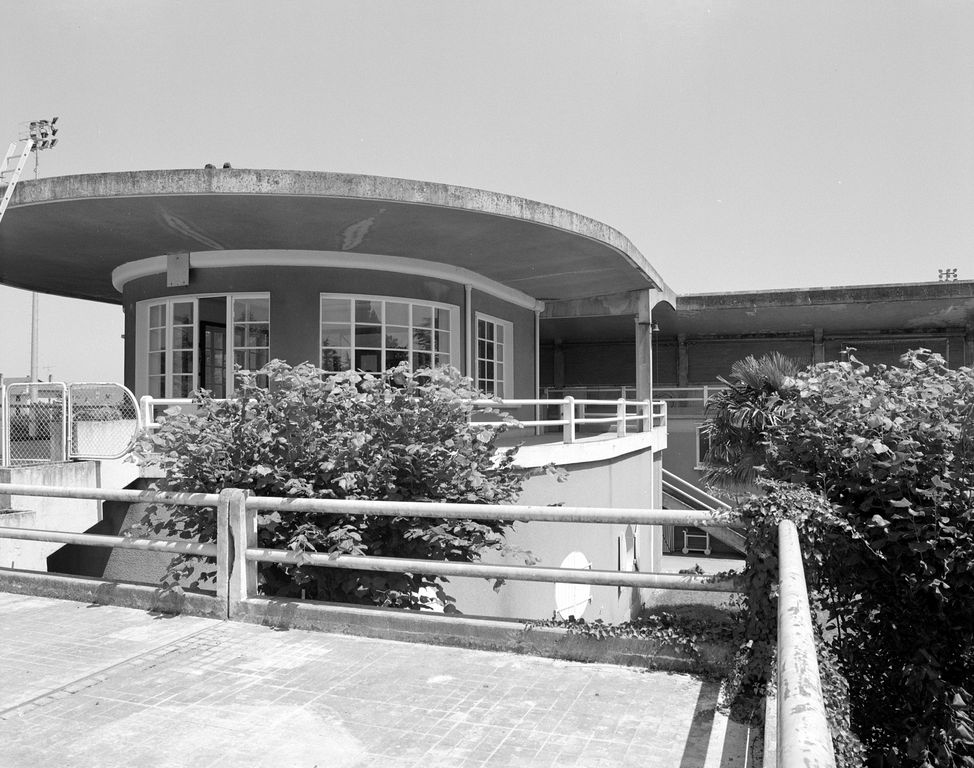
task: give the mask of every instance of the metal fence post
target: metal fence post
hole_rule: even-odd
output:
[[[778,526],[779,564],[778,646],[778,675],[777,768],[800,768],[811,765],[817,768],[834,768],[835,764],[831,737],[825,713],[809,604],[797,528],[791,520],[783,520]]]
[[[627,432],[627,423],[626,419],[627,413],[626,401],[624,397],[618,400],[617,405],[617,428],[616,433],[617,437],[625,437]]]
[[[257,591],[257,562],[246,560],[246,549],[257,547],[257,534],[256,511],[246,509],[247,492],[239,489],[225,489],[220,495],[226,494],[231,551],[228,553],[231,559],[228,581],[228,618],[233,618],[239,603],[255,595]]]

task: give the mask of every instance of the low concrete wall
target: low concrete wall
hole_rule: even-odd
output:
[[[527,550],[540,559],[539,565],[557,568],[568,554],[581,551],[596,570],[634,570],[633,549],[639,570],[652,571],[653,536],[658,536],[658,526],[531,522],[517,524],[507,538],[508,547]],[[518,504],[652,508],[652,452],[649,448],[622,457],[569,466],[563,483],[550,474],[538,474],[528,479]],[[495,593],[492,582],[482,579],[457,578],[450,581],[445,590],[457,599],[456,605],[462,613],[486,616],[537,619],[550,619],[555,609],[555,584],[509,581]],[[592,601],[578,617],[615,622],[628,620],[639,607],[639,599],[630,588],[591,587]],[[524,557],[514,553],[506,556],[492,552],[483,559],[486,563],[524,565]]]
[[[221,619],[226,618],[227,603],[213,595],[186,591],[179,593],[141,585],[126,584],[101,579],[22,571],[0,568],[0,591],[16,594],[27,594],[104,605],[113,605],[172,614],[182,614],[204,616]]]
[[[88,530],[102,519],[101,502],[89,500],[0,495],[0,522],[1,526],[79,532]],[[0,469],[0,482],[18,484],[99,488],[97,461],[63,462]],[[5,539],[0,539],[0,566],[41,571],[48,571],[47,558],[63,546],[59,544]]]
[[[229,619],[273,627],[315,630],[385,639],[522,654],[577,661],[607,663],[646,668],[689,672],[726,674],[730,667],[735,649],[730,646],[703,643],[699,645],[700,658],[692,658],[682,651],[655,641],[635,638],[596,638],[570,633],[561,628],[533,627],[520,621],[476,616],[461,617],[432,613],[269,598],[251,598],[231,605]]]

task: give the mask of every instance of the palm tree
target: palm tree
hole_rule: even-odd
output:
[[[799,369],[798,363],[776,351],[757,358],[750,356],[734,363],[731,369],[731,381],[719,377],[728,387],[712,397],[707,406],[707,417],[703,425],[703,432],[709,443],[705,461],[708,467],[704,477],[705,482],[725,487],[752,484],[764,462],[766,453],[765,436],[767,428],[775,423],[777,413],[794,394],[793,379]]]

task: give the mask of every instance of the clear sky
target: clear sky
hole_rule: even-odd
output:
[[[0,0],[0,25],[4,30],[0,140],[13,141],[23,121],[59,115],[60,144],[40,157],[40,176],[164,168],[199,168],[206,164],[368,173],[465,185],[536,199],[603,221],[627,235],[678,293],[936,280],[938,266],[958,267],[962,278],[974,278],[974,6],[969,0],[670,1],[402,0],[139,0],[47,0],[41,4]],[[68,381],[121,378],[121,309],[41,297],[40,374]],[[29,294],[0,286],[0,373],[25,376],[28,368]]]

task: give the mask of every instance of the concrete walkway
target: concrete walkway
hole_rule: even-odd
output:
[[[356,766],[478,767],[487,766],[639,766],[643,768],[744,768],[747,730],[713,714],[718,685],[688,675],[644,672],[616,667],[292,630],[286,631],[192,617],[162,617],[135,610],[0,593],[0,762],[5,768],[226,767],[338,768]]]

